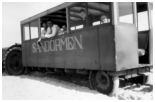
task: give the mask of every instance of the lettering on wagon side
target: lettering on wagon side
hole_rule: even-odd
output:
[[[40,47],[37,43],[32,43],[32,52],[35,53],[45,52],[54,51],[70,50],[74,50],[77,49],[78,46],[80,49],[83,49],[82,42],[82,36],[81,34],[79,38],[78,38],[75,36],[63,38],[52,40],[41,42],[42,47],[41,45]]]

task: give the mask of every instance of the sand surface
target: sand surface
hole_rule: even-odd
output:
[[[49,74],[50,75],[46,74],[35,72],[34,72],[27,75],[17,76],[10,76],[4,73],[2,75],[2,99],[5,100],[82,100],[86,99],[91,100],[145,100],[147,99],[152,100],[153,98],[153,79],[152,77],[150,81],[149,84],[143,85],[139,87],[136,87],[136,85],[133,85],[129,87],[119,88],[119,89],[116,95],[112,97],[98,93],[96,90],[90,90],[87,81],[78,79],[79,78],[74,78],[69,76],[65,77],[63,76],[59,77]],[[153,78],[153,75],[151,75],[152,76]]]

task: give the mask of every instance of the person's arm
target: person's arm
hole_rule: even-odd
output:
[[[41,42],[40,44],[41,40],[45,37],[44,36],[45,31],[43,29],[41,33],[41,34],[37,42],[39,45],[40,46],[41,46]]]
[[[44,30],[42,30],[41,34],[38,40],[38,42],[42,41],[40,40],[43,39],[44,34]]]
[[[57,32],[57,26],[55,24],[52,28],[52,33],[51,34],[47,34],[46,33],[45,38],[49,38],[55,36]]]

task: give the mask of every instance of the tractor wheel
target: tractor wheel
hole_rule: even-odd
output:
[[[22,56],[21,47],[18,47],[14,46],[16,47],[11,48],[6,52],[4,60],[4,67],[6,71],[9,75],[20,75],[24,74],[26,70],[22,65]]]
[[[5,72],[4,63],[4,61],[2,61],[2,73]]]
[[[95,80],[94,84],[95,82],[94,86],[95,84],[95,89],[99,92],[107,95],[112,96],[114,95],[119,87],[119,78],[117,77],[107,75],[104,71],[98,71],[96,74]]]

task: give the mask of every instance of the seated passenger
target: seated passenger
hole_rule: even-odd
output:
[[[86,11],[83,9],[80,10],[80,15],[84,21],[86,18]]]
[[[46,34],[45,33],[44,38],[49,38],[53,37],[62,32],[59,26],[53,23],[51,19],[50,21],[47,22],[47,26],[48,26]]]
[[[89,12],[87,16],[85,9],[81,9],[80,11],[80,15],[84,21],[85,19],[86,21],[86,15],[88,20],[87,26],[92,26],[93,24],[94,19],[95,21],[95,17],[91,14]]]
[[[48,24],[44,23],[42,25],[44,29],[42,31],[38,41],[36,42],[40,45],[41,38],[42,39],[44,39],[44,35],[46,34],[47,30],[47,25]]]
[[[107,15],[102,15],[100,18],[101,24],[108,23],[109,23]]]
[[[65,25],[63,25],[61,29],[62,32],[59,32],[58,35],[62,35],[67,33],[67,29]]]
[[[67,30],[66,26],[64,25],[63,24],[62,29],[63,32]]]

